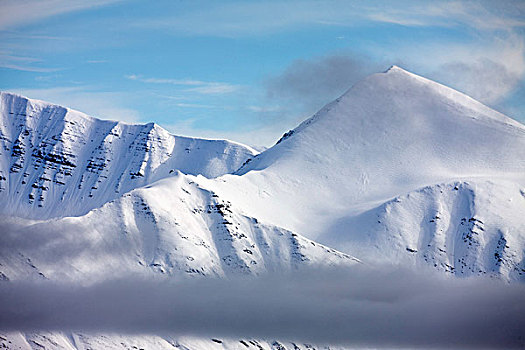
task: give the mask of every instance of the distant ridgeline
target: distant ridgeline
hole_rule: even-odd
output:
[[[137,125],[96,119],[69,109],[7,93],[0,93],[0,198],[9,204],[2,208],[1,213],[40,218],[83,214],[135,188],[143,186],[170,175],[176,170],[189,174],[201,174],[207,177],[215,177],[234,171],[256,152],[240,144],[224,140],[211,140],[174,136],[155,124]]]

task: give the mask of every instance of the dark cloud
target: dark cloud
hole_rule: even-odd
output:
[[[0,329],[32,331],[41,330],[64,330],[152,334],[166,333],[210,336],[266,338],[359,346],[434,348],[508,348],[525,346],[525,286],[482,279],[458,279],[430,273],[417,274],[401,269],[386,268],[376,269],[362,266],[353,269],[302,271],[292,275],[264,276],[256,278],[170,280],[130,278],[87,286],[70,285],[48,282],[33,283],[3,282],[0,287]]]
[[[312,60],[296,60],[280,75],[269,79],[266,83],[267,97],[272,102],[291,106],[294,111],[314,113],[325,104],[337,98],[358,81],[371,74],[386,70],[389,65],[373,62],[369,58],[356,55],[348,55],[336,54]]]

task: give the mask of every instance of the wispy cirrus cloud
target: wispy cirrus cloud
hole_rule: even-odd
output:
[[[0,3],[0,30],[18,27],[22,27],[39,21],[51,17],[67,13],[95,8],[117,2],[122,0],[94,0],[90,1],[74,0],[50,0],[46,1],[30,0],[5,0]]]
[[[409,6],[399,7],[388,7],[384,8],[378,7],[369,7],[366,16],[369,20],[380,22],[396,24],[407,26],[435,26],[448,27],[460,24],[466,25],[473,28],[485,30],[510,29],[520,27],[525,27],[525,21],[522,16],[525,12],[525,8],[521,2],[517,1],[449,1],[445,2],[405,2]]]
[[[239,85],[221,82],[212,82],[189,79],[177,79],[144,77],[139,75],[132,74],[124,76],[128,79],[150,84],[164,84],[188,87],[182,91],[189,92],[193,92],[206,95],[211,94],[228,94],[237,91],[242,87]]]
[[[132,74],[124,76],[128,79],[143,82],[143,83],[160,84],[182,85],[191,86],[208,84],[210,83],[198,80],[186,79],[180,79],[158,78],[147,78],[140,75]]]
[[[204,104],[188,103],[176,103],[175,106],[183,108],[187,108],[206,109],[223,109],[225,108],[221,106],[209,105]]]
[[[72,40],[72,38],[63,36],[41,35],[40,34],[24,33],[17,31],[8,30],[4,30],[1,34],[2,39],[13,39],[18,40],[22,39],[35,40],[51,40],[55,41],[60,40]]]
[[[191,92],[195,92],[201,94],[225,94],[234,92],[239,90],[240,86],[226,83],[216,83],[212,83],[208,83],[201,86],[190,88],[185,91]]]
[[[10,52],[0,51],[0,68],[5,68],[22,71],[31,72],[53,72],[61,70],[61,68],[41,67],[42,60],[37,58],[11,54]]]
[[[39,54],[35,44],[44,41],[62,41],[66,40],[73,42],[73,38],[65,36],[48,35],[37,32],[29,32],[17,29],[37,23],[48,18],[68,13],[91,9],[110,4],[122,0],[96,0],[92,1],[70,0],[52,0],[48,1],[26,0],[5,0],[0,2],[0,46],[4,52],[0,52],[0,67],[15,70],[29,72],[53,72],[64,69],[61,67],[48,67],[45,63],[43,59],[32,57]]]
[[[153,19],[145,19],[132,24],[141,27],[159,29],[181,35],[197,35],[227,37],[242,37],[272,34],[289,30],[295,30],[311,26],[358,26],[367,22],[374,22],[394,24],[411,27],[428,26],[450,27],[460,24],[479,29],[508,29],[525,26],[524,14],[525,9],[521,1],[457,1],[435,2],[406,1],[396,2],[380,1],[372,3],[336,0],[322,3],[315,1],[294,1],[264,2],[239,2],[207,6],[182,15],[171,15]]]

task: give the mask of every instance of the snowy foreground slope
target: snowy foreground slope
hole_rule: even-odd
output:
[[[92,283],[129,274],[147,276],[153,274],[208,276],[258,275],[262,273],[290,271],[308,265],[326,266],[357,263],[358,260],[278,227],[261,223],[257,219],[243,215],[227,201],[201,187],[188,176],[178,172],[174,177],[160,181],[153,186],[135,190],[83,216],[39,221],[5,222],[2,227],[11,229],[4,234],[0,268],[3,279],[14,280],[25,279],[29,277],[75,282]]]
[[[136,125],[95,119],[77,111],[8,93],[0,92],[0,199],[3,203],[0,213],[40,219],[68,215],[81,215],[135,188],[143,186],[170,175],[176,170],[189,174],[201,174],[207,177],[215,177],[235,170],[249,157],[256,152],[245,146],[225,140],[211,140],[173,136],[156,124]]]
[[[16,333],[0,334],[0,345],[4,345],[9,349],[21,349],[25,350],[42,349],[62,349],[67,350],[86,349],[126,349],[137,350],[141,349],[168,350],[180,349],[185,350],[257,350],[281,350],[285,349],[298,350],[307,350],[326,349],[326,347],[320,347],[310,344],[304,344],[282,341],[269,341],[250,339],[226,339],[220,338],[182,337],[142,335],[117,335],[113,334],[101,336],[88,333],[55,333],[24,334]],[[332,346],[328,349],[336,350],[345,348]]]
[[[135,190],[83,216],[39,221],[30,221],[5,218],[0,228],[5,231],[0,250],[0,276],[4,281],[49,280],[87,285],[128,276],[134,279],[167,275],[177,278],[186,276],[213,277],[255,276],[260,274],[291,272],[308,267],[349,266],[359,263],[357,259],[278,227],[261,223],[257,219],[240,214],[229,202],[202,188],[189,176],[177,172],[173,177],[160,181],[153,186]],[[149,335],[133,336],[62,332],[30,333],[0,333],[0,343],[10,349],[31,349],[35,347],[54,349],[120,349],[124,348],[165,349],[280,349],[315,349],[310,345],[273,340],[208,338],[167,335],[159,336]]]
[[[23,98],[2,93],[2,115],[20,113],[15,122],[3,122],[2,176],[1,213],[35,219],[31,221],[4,216],[0,263],[0,277],[6,280],[46,279],[90,283],[129,273],[139,276],[215,276],[254,275],[276,271],[292,271],[308,266],[352,266],[359,261],[365,264],[390,263],[415,267],[428,266],[455,276],[488,275],[510,281],[525,281],[525,126],[458,92],[393,66],[388,72],[371,75],[280,139],[276,145],[256,156],[250,149],[228,142],[176,138],[153,125],[140,126],[101,121],[40,102],[25,100],[32,107],[16,107]],[[194,349],[306,349],[306,345],[269,341],[140,336],[74,334],[60,332],[31,334],[16,333],[0,334],[0,344],[27,349],[42,346],[53,349],[117,348]],[[44,121],[29,128],[29,135],[45,135],[46,142],[25,140],[25,124],[40,120],[21,115],[26,111],[50,109],[65,114]],[[100,156],[108,161],[93,174],[89,165]],[[190,153],[178,153],[186,141],[195,144]],[[75,127],[88,124],[74,137],[75,142],[70,141]],[[13,164],[20,164],[20,170],[11,172]],[[98,135],[92,147],[89,135]],[[19,153],[17,145],[24,143],[24,152]],[[45,136],[31,136],[31,140],[41,140]],[[55,121],[60,126],[51,133]],[[43,159],[38,150],[47,151]]]

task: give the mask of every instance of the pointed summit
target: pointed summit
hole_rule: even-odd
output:
[[[525,126],[459,92],[394,66],[386,73],[373,74],[355,85],[342,96],[324,107],[312,117],[287,134],[282,141],[257,156],[237,173],[253,179],[257,186],[273,176],[276,182],[267,188],[268,198],[277,198],[284,203],[292,197],[291,208],[301,201],[289,194],[304,193],[307,203],[313,188],[318,189],[312,209],[307,215],[313,215],[322,210],[322,203],[332,202],[343,208],[360,203],[389,198],[432,183],[440,183],[463,177],[511,177],[525,179]],[[260,207],[269,209],[269,204],[262,201]],[[301,231],[308,232],[309,227],[298,226]]]
[[[407,72],[407,71],[403,69],[396,65],[392,65],[385,71],[384,72],[384,73],[399,72]]]
[[[491,120],[506,125],[511,125],[520,129],[525,128],[522,124],[486,106],[463,93],[431,80],[410,72],[393,64],[389,69],[381,73],[373,74],[358,82],[338,98],[324,107],[313,116],[285,134],[278,144],[292,136],[296,136],[306,128],[317,123],[320,119],[341,119],[337,121],[331,120],[333,125],[344,125],[361,118],[369,123],[373,120],[387,128],[393,123],[399,124],[398,118],[419,118],[428,123],[440,123],[454,115],[454,119],[485,121]],[[446,111],[451,105],[455,106],[455,110]],[[412,108],[417,109],[414,114],[410,112]],[[349,113],[352,109],[356,109],[353,113]],[[452,124],[457,122],[451,119]],[[379,108],[383,109],[380,113]]]

